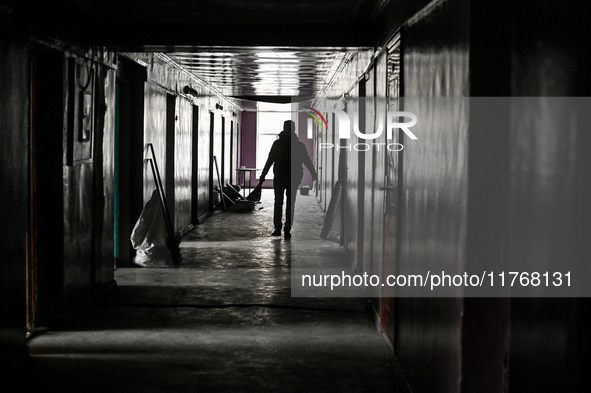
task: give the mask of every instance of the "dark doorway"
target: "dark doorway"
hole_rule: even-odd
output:
[[[214,194],[214,173],[215,171],[213,158],[215,154],[214,150],[215,122],[215,116],[213,112],[209,112],[210,114],[210,133],[209,164],[209,209],[212,213],[215,207]]]
[[[221,182],[225,187],[227,178],[226,173],[227,167],[226,163],[227,157],[227,153],[226,144],[228,143],[228,139],[226,134],[225,125],[225,119],[222,115],[221,120],[221,161],[218,157],[218,162],[221,166],[220,170]]]
[[[167,93],[166,110],[166,145],[165,168],[165,194],[171,221],[173,225],[173,228],[176,228],[175,221],[175,145],[176,121],[177,117],[176,112],[176,96]]]
[[[29,97],[30,101],[29,122],[29,149],[28,153],[29,169],[27,254],[26,270],[27,276],[27,329],[34,329],[40,321],[54,313],[57,308],[63,286],[63,197],[62,193],[63,141],[61,135],[63,128],[63,87],[64,61],[61,53],[40,45],[30,50],[29,65]]]
[[[229,181],[232,185],[233,183],[233,175],[235,172],[235,165],[234,161],[235,153],[234,147],[235,143],[234,132],[234,121],[230,121],[230,146],[229,153],[230,151],[229,164]]]
[[[195,225],[199,223],[199,210],[198,212],[199,204],[198,196],[199,176],[199,108],[196,106],[192,106],[192,115],[193,119],[192,124],[192,161],[191,168],[192,166],[191,189],[191,223]]]
[[[120,57],[117,74],[117,89],[115,143],[115,210],[115,235],[116,239],[115,258],[117,267],[124,267],[131,266],[134,253],[129,239],[134,225],[141,213],[143,205],[143,168],[144,134],[144,85],[147,76],[145,68],[130,60]]]
[[[329,164],[330,168],[330,181],[328,190],[331,192],[331,198],[333,197],[332,192],[334,188],[336,181],[336,176],[338,173],[337,164],[338,166],[337,159],[337,155],[334,148],[330,150],[330,160]],[[331,141],[329,142],[336,146],[338,135],[337,130],[338,126],[338,122],[334,113],[332,115],[332,124],[333,122]],[[329,199],[326,203],[330,203]]]
[[[363,268],[364,245],[365,217],[365,211],[364,207],[365,203],[365,152],[360,150],[358,158],[358,192],[357,196],[358,204],[358,217],[357,221],[358,225],[357,240],[357,255],[356,266],[359,270]],[[365,81],[363,78],[359,83],[359,116],[358,123],[362,133],[366,133],[366,107],[365,102],[366,90]],[[357,139],[361,142],[361,137]]]

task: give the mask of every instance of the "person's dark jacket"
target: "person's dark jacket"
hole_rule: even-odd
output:
[[[317,175],[307,151],[306,147],[303,143],[299,141],[296,134],[283,131],[279,134],[279,138],[274,142],[271,149],[266,163],[260,178],[264,179],[272,164],[274,166],[273,171],[275,178],[282,180],[289,178],[291,176],[291,183],[300,184],[303,174],[303,169],[302,165],[305,165],[315,179]]]

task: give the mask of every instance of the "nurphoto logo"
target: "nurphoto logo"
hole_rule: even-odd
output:
[[[334,108],[322,108],[316,109],[306,106],[309,111],[303,111],[311,116],[307,122],[307,139],[313,139],[313,125],[315,120],[320,130],[324,129],[328,130],[328,123],[325,117],[322,113],[326,114],[331,113],[335,115],[339,140],[350,140],[352,133],[360,139],[368,141],[363,143],[348,144],[321,142],[319,146],[321,150],[326,149],[345,149],[351,151],[369,151],[372,147],[379,150],[384,147],[390,151],[401,151],[403,147],[402,143],[392,142],[394,130],[399,129],[411,140],[418,140],[417,136],[409,129],[417,124],[417,116],[411,112],[405,111],[389,111],[376,115],[375,133],[366,133],[361,131],[359,125],[359,114],[356,110],[349,113],[342,110]],[[382,142],[369,142],[380,138],[383,134],[385,130],[388,143]]]

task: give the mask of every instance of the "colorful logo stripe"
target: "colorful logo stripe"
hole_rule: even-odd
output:
[[[319,119],[318,116],[321,118],[325,125],[327,130],[328,130],[328,125],[326,120],[322,115],[320,112],[313,108],[305,106],[305,108],[309,109],[315,113],[316,114],[314,114],[310,112],[305,112],[315,118],[320,127],[321,128],[322,128],[322,124]]]

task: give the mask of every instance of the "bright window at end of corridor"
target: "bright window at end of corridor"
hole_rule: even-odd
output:
[[[291,104],[280,104],[259,102],[257,106],[257,169],[263,169],[273,142],[278,138],[278,134],[282,131],[284,121],[291,120]],[[269,179],[273,179],[273,170],[271,169],[265,178]],[[262,171],[257,171],[257,178],[259,178]]]

